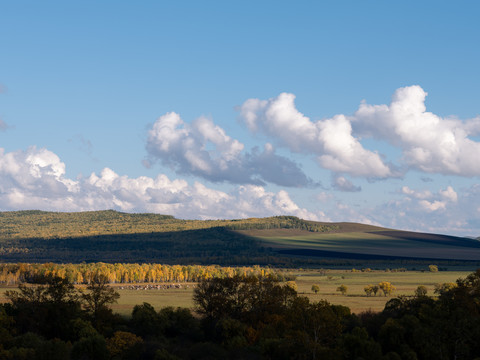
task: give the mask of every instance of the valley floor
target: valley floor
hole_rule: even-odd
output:
[[[348,306],[355,314],[366,310],[381,311],[387,301],[393,297],[402,295],[413,296],[416,288],[420,285],[426,286],[429,296],[434,295],[434,284],[454,282],[459,278],[465,278],[471,271],[449,271],[429,272],[414,271],[396,272],[381,270],[366,272],[347,270],[310,270],[294,269],[287,272],[291,275],[297,276],[295,281],[299,295],[306,296],[312,301],[326,300],[332,304]],[[179,288],[174,287],[155,289],[143,289],[149,284],[116,284],[112,286],[121,294],[118,303],[112,306],[114,311],[123,315],[130,315],[134,306],[146,302],[158,309],[171,306],[193,308],[192,294],[196,283],[181,283]],[[367,297],[364,290],[365,286],[370,284],[375,285],[386,280],[396,287],[396,291],[390,296],[377,295]],[[0,290],[0,302],[6,302],[5,291],[14,288],[2,286]],[[347,293],[343,295],[336,290],[342,284],[348,287]],[[313,294],[312,287],[315,283],[320,289],[317,294]],[[172,286],[171,282],[165,285]]]

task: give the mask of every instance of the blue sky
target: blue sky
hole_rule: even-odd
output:
[[[351,1],[245,1],[121,2],[0,1],[0,210],[35,209],[65,211],[116,209],[120,211],[169,213],[179,218],[232,218],[289,214],[322,221],[357,221],[404,229],[472,236],[480,236],[480,113],[479,100],[480,26],[477,18],[480,6],[470,2],[425,1],[421,2]]]

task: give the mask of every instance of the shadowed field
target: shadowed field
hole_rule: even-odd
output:
[[[429,259],[448,259],[476,261],[480,260],[480,242],[476,240],[451,236],[386,229],[368,225],[349,223],[332,223],[336,229],[323,233],[313,233],[300,230],[281,229],[263,230],[253,230],[239,231],[243,234],[261,240],[262,244],[272,248],[282,254],[315,257],[331,257],[353,259],[392,259],[396,258]]]

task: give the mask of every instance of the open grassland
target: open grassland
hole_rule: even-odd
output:
[[[371,227],[360,224],[335,224],[337,230],[325,233],[312,233],[286,229],[260,230],[251,230],[241,231],[242,234],[259,239],[264,247],[270,247],[284,254],[311,256],[325,256],[326,252],[337,253],[339,258],[343,254],[369,255],[408,258],[441,259],[480,260],[480,242],[476,240],[460,238],[442,235],[408,232]]]
[[[151,304],[154,308],[158,310],[164,307],[170,306],[174,307],[193,308],[194,304],[192,299],[193,293],[193,284],[189,284],[189,288],[158,290],[138,290],[122,289],[116,288],[120,295],[118,302],[112,306],[114,311],[126,316],[130,315],[134,306],[143,304],[144,302]]]
[[[381,311],[388,300],[395,296],[405,295],[412,296],[416,288],[420,285],[426,286],[428,290],[428,295],[434,295],[433,290],[436,283],[454,282],[459,278],[467,276],[470,272],[451,271],[439,272],[421,272],[417,271],[397,272],[374,271],[370,272],[353,272],[349,270],[326,270],[325,272],[317,270],[290,270],[289,273],[296,276],[296,282],[299,294],[308,297],[313,301],[326,300],[333,304],[348,306],[355,314],[366,310]],[[194,284],[189,284],[188,288],[183,287],[179,289],[174,288],[157,290],[135,290],[129,289],[125,286],[115,285],[114,288],[121,294],[118,303],[113,305],[114,311],[127,316],[131,313],[134,306],[145,302],[149,303],[157,309],[168,306],[192,308],[194,305],[192,299]],[[383,281],[388,281],[396,287],[395,293],[387,297],[381,295],[366,297],[364,287],[369,284],[375,285]],[[0,292],[0,302],[6,302],[5,291],[13,288],[1,287]],[[342,284],[347,286],[348,290],[345,296],[335,290]],[[314,294],[311,289],[314,284],[320,287],[319,294]]]
[[[348,306],[352,311],[356,313],[370,309],[375,311],[379,311],[383,309],[386,302],[394,296],[398,296],[403,295],[410,296],[414,295],[415,289],[420,285],[426,286],[428,290],[428,295],[433,296],[434,284],[438,283],[455,282],[458,278],[467,276],[470,272],[451,271],[441,272],[420,272],[416,271],[398,272],[373,271],[371,272],[353,272],[350,270],[328,270],[323,276],[317,271],[304,270],[306,271],[293,271],[293,274],[297,275],[296,282],[299,294],[304,295],[315,301],[322,299],[329,301],[330,303]],[[364,291],[364,287],[369,284],[375,285],[386,280],[396,287],[396,291],[391,296],[387,297],[380,295],[367,297]],[[341,295],[336,289],[342,284],[346,285],[348,289],[346,296]],[[314,294],[311,289],[314,284],[318,285],[320,288],[319,294]]]

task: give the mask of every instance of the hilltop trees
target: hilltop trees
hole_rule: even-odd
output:
[[[31,210],[29,211],[13,211],[0,213],[0,237],[7,239],[17,239],[40,238],[44,239],[67,238],[116,234],[155,233],[178,232],[182,231],[217,228],[223,227],[231,230],[276,229],[298,229],[313,232],[325,232],[339,228],[335,225],[327,225],[312,221],[304,220],[294,216],[278,216],[263,218],[254,218],[231,220],[185,220],[177,219],[172,216],[149,213],[139,214],[122,213],[113,210],[80,212],[48,212]]]

